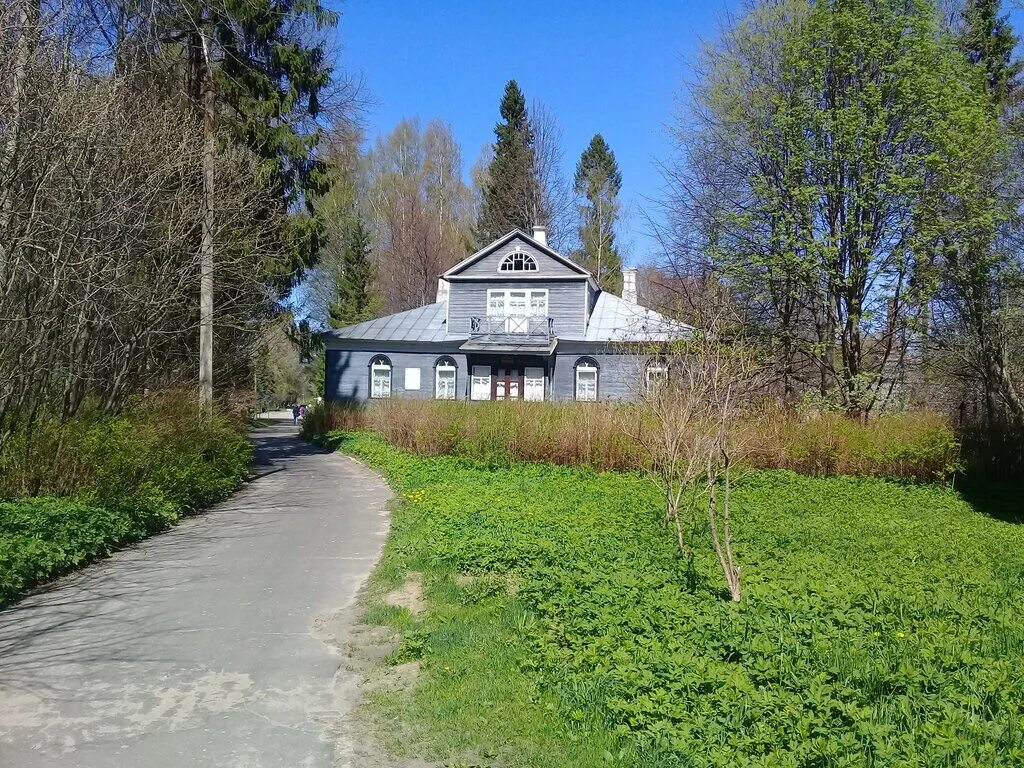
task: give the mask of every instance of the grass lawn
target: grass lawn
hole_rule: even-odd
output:
[[[777,471],[750,472],[735,488],[736,545],[744,576],[744,600],[737,606],[722,598],[724,584],[708,545],[706,527],[694,520],[695,563],[683,561],[661,522],[658,490],[643,476],[537,465],[489,466],[455,458],[420,458],[398,451],[374,435],[334,433],[330,441],[383,471],[404,499],[394,512],[391,537],[374,582],[368,620],[399,626],[405,636],[394,662],[420,660],[421,675],[411,694],[378,694],[378,711],[415,729],[413,752],[480,765],[557,767],[604,766],[1019,766],[1024,764],[1024,527],[986,515],[947,488],[898,484],[876,479],[810,478]],[[410,571],[422,572],[429,611],[418,618],[378,600]]]

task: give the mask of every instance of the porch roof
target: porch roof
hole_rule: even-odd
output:
[[[553,353],[558,343],[557,338],[552,338],[549,342],[546,338],[543,344],[533,343],[511,339],[498,341],[481,339],[471,339],[460,346],[460,351],[467,352],[538,355],[549,355]]]

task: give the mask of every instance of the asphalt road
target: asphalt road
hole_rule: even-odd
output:
[[[298,439],[290,423],[257,431],[257,478],[225,503],[166,532],[70,576],[0,613],[0,768],[112,768],[119,767],[314,768],[351,765],[347,733],[356,682],[339,652],[357,593],[378,558],[386,535],[388,489],[376,475],[351,458],[319,451]]]

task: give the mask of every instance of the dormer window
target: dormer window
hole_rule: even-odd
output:
[[[510,253],[500,262],[498,272],[538,272],[538,264],[532,255],[526,252],[517,250]]]

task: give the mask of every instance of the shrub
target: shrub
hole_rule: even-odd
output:
[[[646,469],[640,431],[657,428],[642,406],[612,403],[552,403],[403,400],[395,398],[365,406],[330,404],[314,409],[303,426],[308,437],[325,434],[332,430],[374,429],[392,444],[418,455],[454,455],[492,462],[529,461],[589,467],[600,471]],[[863,423],[831,412],[802,412],[765,403],[740,423],[741,440],[748,448],[745,464],[758,469],[787,469],[807,475],[866,475],[929,481],[946,481],[960,468],[957,437],[942,416],[926,411],[881,415]]]
[[[179,392],[148,398],[120,415],[107,417],[92,409],[69,421],[40,420],[31,433],[15,433],[0,452],[0,606],[24,589],[170,525],[180,517],[227,496],[245,477],[252,450],[239,419],[217,415],[209,419],[202,416],[191,398]]]

